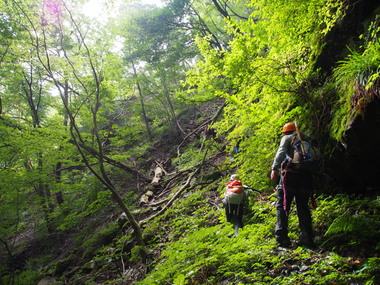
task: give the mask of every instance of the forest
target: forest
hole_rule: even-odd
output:
[[[97,284],[167,284],[182,285],[205,284],[331,284],[380,285],[380,147],[380,2],[372,0],[162,0],[156,3],[137,0],[0,0],[0,285]],[[289,248],[278,247],[274,235],[276,223],[276,183],[270,179],[271,167],[282,137],[281,128],[288,122],[296,122],[299,129],[310,136],[321,152],[320,169],[314,174],[313,195],[316,205],[311,209],[315,248],[297,246],[300,235],[295,205],[289,211],[289,236],[292,242]],[[223,198],[227,182],[232,174],[238,174],[244,184],[258,191],[249,191],[243,218],[244,226],[235,237],[233,226],[226,220]]]

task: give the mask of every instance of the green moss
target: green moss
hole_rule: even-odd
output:
[[[89,257],[95,254],[97,250],[106,245],[110,244],[119,232],[120,230],[118,225],[115,221],[111,223],[107,224],[101,228],[97,229],[94,234],[90,237],[86,239],[82,246],[85,250],[83,257]]]

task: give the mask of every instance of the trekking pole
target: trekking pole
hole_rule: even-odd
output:
[[[243,185],[244,189],[255,191],[261,194],[262,194],[262,191],[248,186],[247,185]]]
[[[301,143],[300,144],[302,156],[302,159],[304,159],[306,155],[306,151],[304,145],[302,143],[302,137],[296,121],[295,120],[295,124],[296,132],[297,136]]]
[[[306,155],[306,151],[304,145],[302,143],[302,139],[301,134],[298,127],[297,123],[295,121],[295,126],[298,139],[301,141],[300,146],[301,146],[301,150],[303,159],[304,159]],[[312,190],[311,199],[312,206],[315,210],[317,207],[316,201],[314,196],[314,192]]]

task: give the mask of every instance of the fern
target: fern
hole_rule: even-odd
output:
[[[358,230],[358,223],[357,218],[356,218],[348,213],[345,214],[335,219],[331,225],[329,227],[325,234],[326,235],[332,234],[349,233],[355,230]]]
[[[320,200],[319,207],[314,215],[315,219],[318,223],[331,221],[323,236],[328,238],[322,244],[323,246],[327,246],[335,248],[335,250],[344,251],[348,250],[348,245],[355,245],[361,248],[366,248],[366,251],[371,252],[378,249],[379,244],[377,238],[380,232],[380,226],[378,210],[380,205],[378,199],[373,200],[369,198],[363,199],[357,199],[357,197],[350,197],[346,195],[339,195],[334,199],[330,200]]]
[[[368,30],[370,37],[366,39],[363,34],[359,37],[365,40],[361,52],[356,50],[350,50],[351,54],[344,60],[339,62],[339,65],[335,68],[333,77],[334,83],[338,92],[339,100],[335,107],[334,116],[332,123],[333,136],[337,139],[341,139],[344,132],[355,118],[359,114],[363,115],[365,113],[367,104],[375,98],[375,96],[379,96],[378,91],[380,69],[380,43],[378,39],[378,35],[380,31],[378,27],[380,17],[378,16],[375,21],[371,23]]]

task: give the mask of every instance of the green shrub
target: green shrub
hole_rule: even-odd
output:
[[[26,285],[37,284],[40,278],[36,271],[31,270],[28,270],[24,271],[15,276],[13,281],[12,280],[13,278],[10,276],[9,275],[2,278],[0,281],[2,280],[2,284],[9,284]]]
[[[107,226],[102,229],[98,229],[92,236],[85,240],[85,241],[82,246],[86,249],[83,255],[84,257],[88,257],[95,254],[96,250],[100,249],[102,247],[111,243],[112,241],[116,236],[119,231],[119,228],[117,223],[116,222],[112,222],[112,223],[107,224]]]
[[[162,250],[161,256],[153,266],[153,270],[141,281],[136,284],[292,284],[342,284],[372,282],[377,279],[370,274],[378,275],[379,265],[378,259],[374,258],[363,260],[345,257],[334,251],[311,251],[300,247],[285,251],[278,251],[273,235],[276,218],[275,209],[270,198],[261,197],[250,204],[250,212],[245,218],[246,224],[237,237],[232,237],[233,231],[231,225],[225,222],[222,210],[215,213],[219,218],[219,224],[209,225],[205,224],[201,217],[208,217],[204,213],[206,206],[195,202],[196,207],[191,208],[192,203],[188,201],[179,202],[171,211],[167,217],[177,216],[166,221],[166,229],[175,232],[170,242],[165,243],[165,249],[160,242],[157,247]],[[318,208],[312,212],[315,222],[319,229],[317,234],[322,234],[330,228],[330,234],[321,238],[327,238],[333,247],[340,241],[338,236],[339,230],[333,234],[333,224],[345,211],[356,211],[357,215],[378,217],[372,213],[378,213],[378,201],[367,198],[355,198],[345,195],[339,195],[335,197],[319,197]],[[298,219],[293,212],[289,222],[292,238],[297,238],[298,232]],[[198,202],[203,197],[202,190],[183,199],[194,199]],[[341,230],[355,232],[355,223],[353,227],[342,227]],[[192,209],[192,214],[185,214],[179,215],[180,208],[184,214]],[[214,219],[210,222],[218,223],[218,219]],[[161,238],[166,237],[162,231]],[[361,239],[364,243],[365,236]]]

